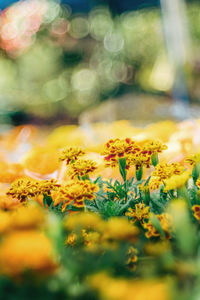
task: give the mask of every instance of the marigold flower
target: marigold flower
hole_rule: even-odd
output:
[[[126,166],[127,170],[130,166],[129,161],[129,157],[131,153],[133,154],[140,150],[140,147],[133,141],[129,138],[125,138],[127,139],[112,139],[107,142],[104,147],[104,151],[103,151],[102,155],[104,155],[104,159],[106,162],[106,166],[115,167],[118,165],[118,159],[124,157],[127,159]]]
[[[198,153],[196,154],[187,156],[186,160],[185,158],[185,162],[186,162],[193,166],[198,165],[196,164],[200,163],[200,153]]]
[[[77,176],[78,177],[82,177],[88,175],[90,173],[94,172],[97,168],[97,163],[91,160],[87,159],[77,159],[74,163],[70,165],[68,170],[68,174],[72,179]]]
[[[62,150],[61,154],[59,158],[60,161],[66,161],[66,163],[67,165],[71,163],[72,162],[76,161],[79,157],[85,154],[85,152],[79,147],[75,147],[76,146],[72,147],[68,147],[63,150]]]
[[[168,148],[167,145],[165,145],[158,141],[152,140],[145,143],[143,147],[144,151],[147,151],[149,155],[155,154],[157,153],[161,153],[162,151],[167,149]]]
[[[199,189],[200,189],[200,177],[198,180],[197,178],[196,184]]]
[[[29,204],[21,207],[14,212],[12,213],[10,218],[11,220],[12,228],[17,229],[33,229],[39,227],[45,223],[45,212],[42,208],[42,207],[37,204],[33,203],[31,203]]]
[[[136,166],[136,170],[137,170],[144,166],[145,167],[150,168],[151,162],[151,155],[146,151],[141,150],[139,151],[134,154],[130,155],[130,165],[132,165]]]
[[[16,198],[22,202],[26,201],[29,198],[36,196],[38,193],[38,191],[36,187],[36,181],[31,179],[21,178],[23,179],[20,179],[16,180],[12,183],[10,188],[6,194],[9,195],[10,195],[14,198]]]
[[[185,168],[179,163],[170,163],[172,164],[164,163],[159,163],[155,168],[155,169],[151,174],[151,178],[149,182],[149,185],[150,189],[158,189],[162,183],[163,185],[165,181],[165,180],[170,178],[171,176],[176,175],[182,174],[185,170]]]
[[[77,214],[68,216],[65,221],[64,224],[65,228],[70,231],[74,230],[81,227],[86,229],[95,231],[103,228],[104,221],[100,218],[100,216],[94,213],[84,212],[84,213],[82,212]]]
[[[95,194],[98,190],[98,186],[95,184],[90,182],[89,180],[81,181],[75,180],[77,181],[71,181],[65,185],[60,187],[58,190],[52,193],[52,198],[54,202],[54,207],[62,202],[63,202],[62,208],[63,212],[69,204],[73,202],[73,206],[77,207],[79,208],[84,207],[84,201],[85,199],[89,200],[93,200],[95,196]]]
[[[69,246],[74,247],[75,244],[77,239],[77,235],[75,233],[71,233],[70,236],[69,234],[65,242],[65,245],[71,245]]]
[[[133,224],[137,220],[142,223],[144,222],[144,219],[148,219],[149,217],[149,208],[150,210],[149,206],[145,206],[144,204],[140,203],[135,205],[135,209],[129,208],[125,215],[131,218],[132,218],[131,221]]]
[[[154,256],[159,256],[163,254],[164,253],[168,252],[170,249],[170,244],[169,240],[163,240],[165,241],[153,242],[155,243],[149,242],[146,243],[144,248],[146,253],[149,255]]]
[[[7,195],[11,195],[14,198],[16,198],[22,202],[26,201],[29,197],[30,198],[37,196],[41,194],[45,194],[50,195],[51,191],[56,189],[60,186],[54,179],[37,181],[33,179],[22,178],[22,179],[15,180],[11,185],[10,189],[8,190]]]
[[[189,171],[185,171],[185,172],[179,175],[174,175],[172,176],[168,179],[164,181],[165,186],[164,191],[167,192],[167,191],[183,187],[189,179],[190,175],[190,173]]]
[[[113,278],[109,276],[105,273],[99,273],[94,275],[90,278],[90,282],[91,286],[99,291],[101,299],[125,300],[140,300],[144,299],[153,300],[168,300],[169,298],[168,286],[166,282],[155,280],[132,280],[120,278]]]
[[[104,231],[104,238],[110,240],[116,240],[120,241],[127,240],[125,241],[135,242],[138,234],[139,234],[139,229],[128,222],[128,220],[124,218],[112,217],[107,222]]]
[[[160,222],[161,227],[164,232],[167,239],[171,238],[170,237],[170,234],[172,230],[172,223],[171,216],[167,213],[163,213],[160,215],[156,215],[156,216]],[[147,238],[155,237],[159,237],[160,235],[160,234],[154,226],[151,220],[149,220],[148,223],[144,223],[143,226],[144,228],[148,230],[145,234]]]
[[[59,185],[56,180],[52,179],[48,180],[41,180],[36,182],[37,187],[39,195],[40,194],[45,194],[50,195],[51,193],[51,191],[56,190],[60,187],[60,183]]]
[[[126,262],[126,263],[128,266],[130,270],[134,271],[136,268],[136,263],[138,260],[138,255],[137,257],[138,252],[139,251],[135,248],[131,246],[128,250],[127,254],[128,258]]]
[[[38,232],[33,230],[22,231],[15,231],[7,235],[0,246],[0,273],[12,276],[18,275],[27,270],[40,272],[41,273],[46,273],[48,274],[55,270],[56,266],[55,260],[52,255],[53,248],[51,242],[42,232]]]
[[[194,216],[199,222],[200,220],[200,205],[193,205],[192,208]]]

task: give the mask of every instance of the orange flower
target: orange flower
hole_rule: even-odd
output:
[[[55,270],[56,266],[55,258],[52,255],[53,248],[50,240],[43,233],[32,230],[25,231],[18,231],[12,232],[7,236],[5,238],[0,246],[0,273],[12,276],[15,276],[20,274],[27,270],[39,272],[45,274],[50,274]]]

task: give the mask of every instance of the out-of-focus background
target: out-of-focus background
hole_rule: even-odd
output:
[[[0,7],[0,125],[17,125],[28,123],[39,125],[55,125],[71,123],[86,124],[92,122],[125,119],[133,120],[137,124],[145,124],[154,120],[196,118],[200,116],[200,1],[166,0],[98,0],[66,0],[62,1],[48,0],[29,0],[21,1],[1,0]]]

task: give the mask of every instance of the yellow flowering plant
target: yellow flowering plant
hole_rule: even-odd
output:
[[[169,163],[159,159],[159,154],[166,150],[167,146],[156,140],[149,140],[143,143],[137,142],[129,138],[118,138],[107,141],[101,158],[105,165],[107,171],[116,168],[117,177],[109,179],[102,175],[98,168],[100,162],[87,156],[87,151],[77,147],[68,147],[61,150],[59,161],[64,161],[64,177],[55,179],[43,178],[32,178],[31,176],[13,177],[13,182],[9,182],[4,196],[16,203],[13,209],[8,209],[6,205],[0,207],[0,281],[4,277],[13,282],[17,279],[26,282],[27,271],[32,277],[45,278],[43,289],[47,295],[49,285],[52,281],[60,293],[62,299],[79,300],[89,298],[96,300],[100,300],[99,296],[93,294],[94,285],[87,279],[97,273],[104,271],[111,272],[110,277],[124,278],[121,282],[122,296],[132,300],[133,295],[128,292],[129,282],[143,280],[147,273],[149,278],[158,279],[155,275],[162,276],[163,280],[162,286],[167,286],[166,277],[172,274],[177,286],[182,285],[184,280],[199,277],[195,265],[198,259],[198,249],[199,241],[198,234],[200,218],[200,179],[197,170],[188,170],[183,163]],[[192,168],[196,168],[199,159],[193,159]],[[121,300],[110,286],[110,294]],[[167,292],[165,288],[162,297],[168,299]],[[157,290],[157,283],[152,293],[154,298]],[[149,298],[147,294],[143,291],[142,297]]]

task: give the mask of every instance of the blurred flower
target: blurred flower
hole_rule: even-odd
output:
[[[170,215],[166,213],[162,213],[161,215],[156,215],[156,217],[159,221],[161,227],[164,233],[166,238],[169,239],[171,236],[172,226],[172,222],[171,217]],[[144,223],[143,226],[144,228],[148,230],[145,234],[147,238],[155,237],[159,237],[160,236],[160,232],[157,230],[155,226],[152,222],[152,220],[149,220],[148,223]]]
[[[179,175],[174,175],[170,177],[171,178],[165,180],[165,186],[164,190],[165,192],[171,190],[180,188],[184,186],[185,186],[185,185],[189,179],[189,178],[191,174],[189,171],[186,171],[181,174]]]
[[[28,270],[36,272],[40,272],[37,274],[51,274],[55,270],[56,266],[55,258],[53,256],[53,247],[51,242],[42,232],[38,232],[33,230],[24,230],[22,231],[16,231],[12,232],[5,237],[3,241],[0,245],[0,273],[12,276],[17,276]]]
[[[200,163],[200,154],[198,153],[193,155],[188,155],[185,160],[185,161],[191,165],[195,166],[196,164]]]

